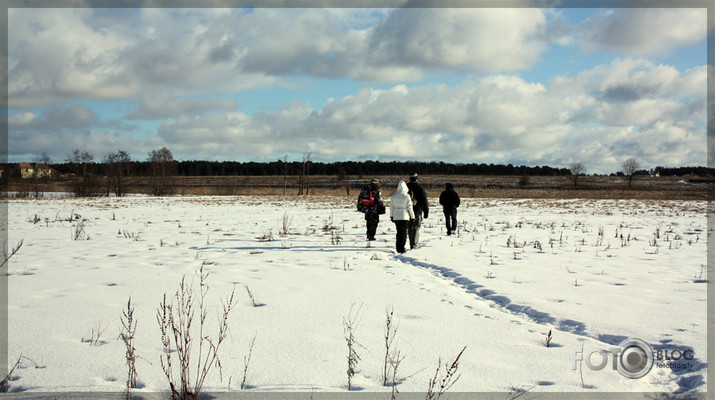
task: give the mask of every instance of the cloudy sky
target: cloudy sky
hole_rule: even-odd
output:
[[[581,161],[589,173],[617,172],[626,158],[634,158],[644,167],[706,165],[707,47],[707,13],[705,8],[498,8],[396,8],[389,9],[339,8],[168,9],[164,8],[14,8],[8,9],[9,127],[9,162],[30,161],[44,152],[55,162],[63,162],[74,149],[90,151],[99,162],[110,152],[127,150],[135,160],[145,160],[149,151],[167,146],[178,160],[274,161],[280,159],[299,160],[309,151],[314,161],[405,160],[562,166]]]

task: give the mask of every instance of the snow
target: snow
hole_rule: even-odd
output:
[[[707,202],[676,201],[463,199],[459,212],[460,234],[446,237],[443,216],[434,198],[429,218],[424,221],[419,247],[400,256],[394,251],[395,229],[389,218],[381,218],[376,242],[366,242],[364,216],[356,211],[352,197],[157,197],[135,196],[122,198],[9,200],[9,247],[24,242],[9,264],[9,366],[22,357],[10,383],[9,392],[124,392],[127,372],[120,316],[131,297],[138,323],[135,342],[139,385],[134,394],[169,391],[159,360],[162,348],[156,313],[164,294],[171,298],[183,276],[196,286],[200,266],[208,273],[208,335],[214,335],[221,304],[234,289],[238,305],[229,317],[230,333],[220,351],[221,367],[211,370],[202,392],[347,392],[347,350],[343,321],[355,313],[359,360],[352,384],[356,391],[389,393],[393,388],[382,385],[386,309],[393,309],[398,328],[393,346],[405,357],[398,370],[399,392],[425,392],[438,364],[450,361],[466,346],[459,364],[460,377],[451,392],[508,392],[516,387],[536,392],[665,392],[706,390]],[[639,338],[658,350],[690,350],[690,365],[670,368],[658,363],[644,378],[630,380],[608,366],[598,372],[582,364],[574,371],[574,352],[613,348],[627,338]],[[246,378],[247,389],[239,389],[252,338],[256,338]],[[249,288],[259,306],[254,307],[245,288]],[[548,348],[544,341],[549,330],[553,338]],[[84,222],[84,235],[78,235],[77,225]]]

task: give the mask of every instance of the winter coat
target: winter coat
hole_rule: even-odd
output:
[[[412,201],[408,192],[408,188],[404,181],[400,181],[398,184],[397,191],[391,198],[390,209],[390,217],[395,221],[415,219],[415,214],[413,210]]]
[[[409,192],[411,192],[413,198],[416,203],[413,209],[416,215],[422,215],[426,218],[428,218],[429,210],[427,195],[425,190],[423,186],[416,181],[410,181],[407,185]]]
[[[444,211],[452,211],[456,209],[460,204],[460,198],[451,185],[448,185],[444,191],[440,194],[439,202],[443,207]]]

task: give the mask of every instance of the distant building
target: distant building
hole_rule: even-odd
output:
[[[30,163],[24,162],[18,164],[18,168],[20,172],[20,176],[24,179],[36,177],[36,178],[51,177],[56,176],[57,172],[53,169],[42,163],[36,163],[32,164]]]
[[[19,170],[20,177],[24,178],[28,178],[32,176],[34,172],[34,169],[30,163],[22,162],[17,165],[17,169]]]

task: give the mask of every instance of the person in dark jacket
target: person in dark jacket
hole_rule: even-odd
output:
[[[416,217],[408,223],[408,235],[411,249],[416,248],[419,241],[419,233],[423,218],[428,219],[429,209],[426,191],[422,185],[417,182],[418,178],[417,172],[410,175],[410,181],[407,185],[410,194],[413,201],[413,211]]]
[[[381,187],[379,180],[373,179],[367,186],[362,189],[357,201],[357,210],[365,214],[366,225],[367,229],[367,238],[370,242],[376,240],[375,236],[379,221],[379,215],[385,213],[385,207],[381,197],[380,187]]]
[[[454,190],[452,183],[447,183],[445,190],[440,194],[439,203],[443,206],[443,210],[445,217],[447,231],[447,235],[450,235],[457,230],[457,209],[460,204],[460,197]]]

